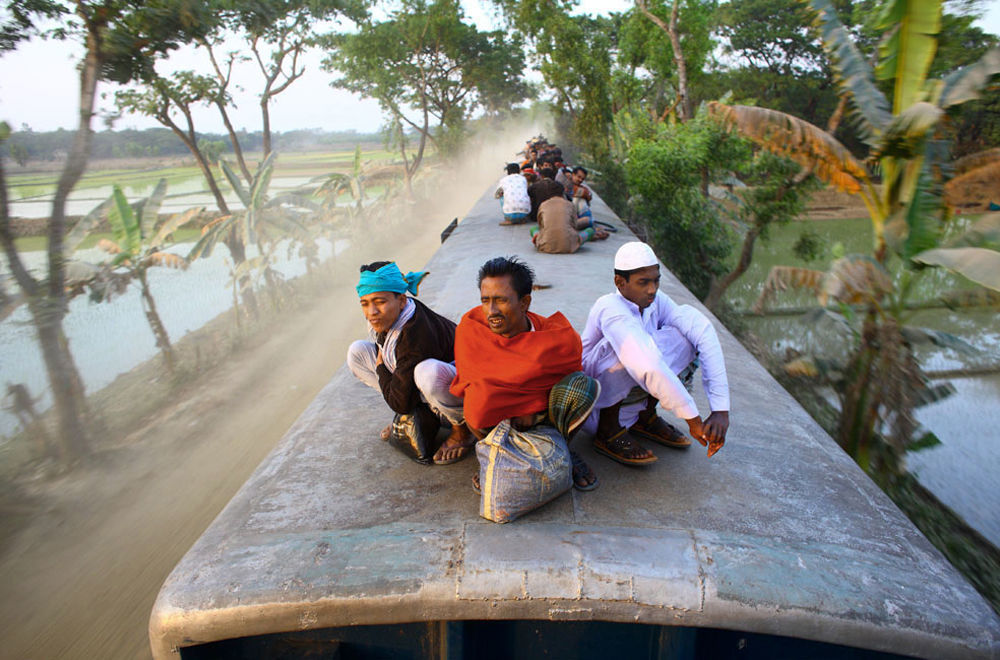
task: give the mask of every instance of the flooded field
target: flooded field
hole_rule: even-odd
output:
[[[1000,545],[1000,493],[995,476],[1000,467],[1000,374],[950,379],[957,391],[951,398],[918,409],[917,419],[942,441],[940,446],[909,454],[908,465],[931,491],[995,544]],[[749,309],[759,294],[770,267],[783,264],[824,270],[831,261],[830,256],[809,264],[793,257],[792,246],[806,227],[817,233],[828,250],[839,242],[847,253],[871,253],[872,233],[868,218],[794,223],[773,229],[770,241],[758,244],[751,269],[729,291],[731,302],[741,309]],[[915,311],[906,322],[910,325],[936,329],[956,335],[978,349],[973,355],[933,346],[920,348],[920,364],[929,371],[1000,366],[1000,317],[995,307],[957,313],[946,309]],[[747,327],[780,357],[788,348],[810,354],[844,357],[848,348],[847,338],[832,324],[815,323],[800,316],[748,316],[744,317]],[[944,291],[967,286],[944,272],[931,272],[916,287],[913,300],[929,300]],[[778,293],[770,309],[815,307],[816,303],[811,293]]]
[[[86,214],[111,195],[112,185],[119,185],[130,200],[149,196],[160,177],[166,178],[168,182],[167,195],[162,209],[162,213],[172,213],[198,206],[215,207],[215,201],[200,170],[193,164],[185,167],[154,167],[139,165],[132,169],[105,170],[88,172],[69,196],[66,213],[71,216]],[[354,151],[277,155],[275,174],[270,182],[270,191],[275,194],[298,189],[318,177],[337,171],[349,171],[353,163]],[[51,173],[23,174],[13,173],[9,178],[11,217],[35,218],[46,217],[51,209],[51,198],[55,189],[56,175]],[[215,168],[227,203],[235,209],[241,208],[238,198],[225,183],[222,174]],[[389,159],[392,155],[384,151],[362,151],[363,162],[370,164]],[[252,157],[248,157],[248,166],[253,169],[257,161]]]

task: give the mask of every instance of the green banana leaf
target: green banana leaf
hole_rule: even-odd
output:
[[[167,188],[167,182],[166,178],[160,178],[150,196],[145,199],[140,209],[137,209],[136,216],[138,220],[141,238],[146,239],[151,238]]]
[[[889,36],[879,46],[880,61],[875,72],[879,80],[895,80],[893,103],[894,112],[901,113],[922,99],[927,75],[937,49],[937,38],[941,25],[941,0],[891,0],[885,4],[877,26]]]
[[[873,148],[877,146],[880,136],[892,120],[892,116],[888,100],[874,84],[874,74],[868,63],[858,50],[851,36],[840,22],[835,8],[830,0],[811,0],[810,4],[816,12],[818,20],[817,25],[827,51],[832,57],[840,86],[850,92],[853,108],[863,139]]]
[[[114,200],[113,196],[105,200],[95,207],[83,218],[75,224],[65,237],[64,242],[65,253],[68,255],[77,250],[82,243],[86,238],[99,224],[101,220],[108,212]]]

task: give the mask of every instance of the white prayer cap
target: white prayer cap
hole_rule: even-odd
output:
[[[647,244],[638,241],[634,241],[625,244],[620,247],[615,255],[614,266],[615,270],[629,271],[650,266],[658,265],[658,259],[652,250]]]

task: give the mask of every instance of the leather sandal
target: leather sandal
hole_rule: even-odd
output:
[[[652,456],[645,458],[632,458],[625,454],[642,448],[632,438],[627,435],[626,429],[622,428],[608,438],[594,438],[593,445],[596,451],[624,465],[635,466],[646,465],[656,462],[657,456]]]
[[[628,430],[633,434],[643,439],[658,443],[664,446],[674,448],[685,448],[691,446],[691,440],[682,432],[658,416],[654,416],[648,423],[637,422]]]

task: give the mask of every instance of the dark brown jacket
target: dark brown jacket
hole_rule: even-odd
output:
[[[384,364],[379,364],[376,369],[384,399],[393,411],[400,414],[411,413],[420,399],[414,381],[414,369],[419,362],[431,357],[446,362],[452,362],[454,358],[454,349],[455,323],[431,310],[419,300],[413,299],[416,308],[410,320],[403,326],[396,344],[396,369],[391,373]],[[380,336],[377,340],[380,346],[385,338]]]

